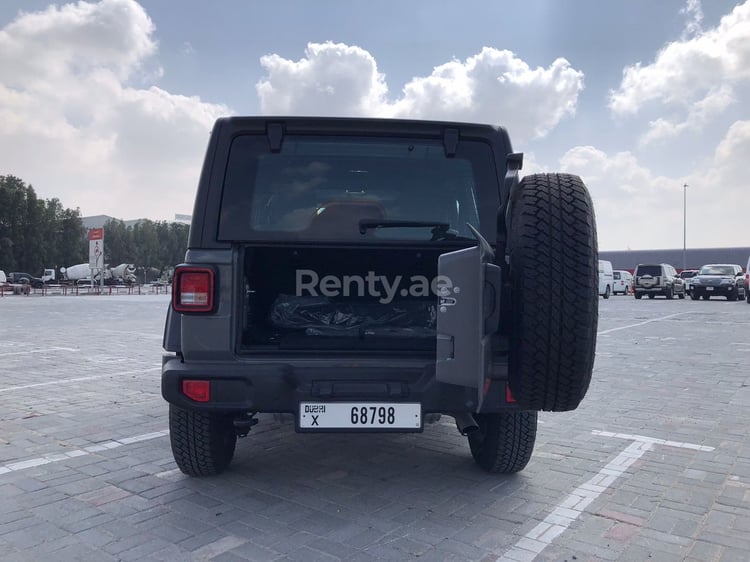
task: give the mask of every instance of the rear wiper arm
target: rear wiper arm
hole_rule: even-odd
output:
[[[373,220],[363,219],[359,221],[359,229],[361,234],[365,234],[368,229],[385,228],[398,228],[402,227],[411,228],[418,228],[433,227],[433,235],[442,232],[447,232],[450,226],[449,223],[432,221],[395,220],[395,219]]]
[[[455,240],[458,241],[476,241],[475,238],[468,237],[457,234],[456,231],[449,230],[447,231],[442,231],[436,229],[432,231],[433,237],[432,235],[431,241]]]

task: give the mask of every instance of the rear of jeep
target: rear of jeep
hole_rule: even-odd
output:
[[[161,394],[169,402],[171,447],[178,467],[187,475],[202,476],[220,473],[231,463],[238,437],[245,437],[263,414],[291,414],[297,432],[418,432],[441,415],[454,417],[458,431],[467,436],[474,461],[490,472],[516,472],[526,467],[534,446],[538,412],[575,410],[587,392],[593,367],[598,301],[596,225],[590,197],[579,177],[563,174],[537,174],[518,180],[523,155],[513,152],[505,129],[475,124],[380,119],[231,117],[218,120],[211,135],[197,192],[185,262],[175,268],[172,299],[165,328]]]

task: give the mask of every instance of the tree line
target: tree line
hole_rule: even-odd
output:
[[[57,198],[43,200],[38,198],[32,186],[14,175],[0,176],[0,269],[6,272],[16,271],[39,275],[46,268],[60,268],[88,262],[88,232],[83,223],[80,210],[65,208]],[[104,225],[104,261],[113,267],[122,263],[130,263],[138,267],[165,272],[184,260],[188,237],[189,225],[160,221],[144,220],[134,225],[126,226],[122,220],[110,219]]]

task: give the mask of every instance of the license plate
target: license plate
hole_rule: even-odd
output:
[[[713,291],[714,289],[714,287],[706,287],[706,291]]]
[[[361,402],[308,402],[300,404],[299,419],[299,428],[304,429],[391,429],[420,430],[422,424],[421,403],[383,403]]]

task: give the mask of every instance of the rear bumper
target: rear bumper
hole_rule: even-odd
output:
[[[227,413],[287,413],[298,414],[300,402],[310,401],[325,402],[420,402],[423,413],[475,413],[478,389],[442,383],[435,380],[434,363],[385,366],[374,363],[360,365],[356,359],[338,362],[324,360],[295,364],[291,362],[235,362],[187,364],[176,355],[164,355],[162,361],[161,394],[166,401],[183,409]],[[494,380],[486,390],[481,412],[518,411],[523,409],[506,399],[506,381]],[[210,401],[196,402],[182,393],[182,382],[186,379],[210,380]]]
[[[637,286],[632,289],[636,292],[643,293],[666,294],[667,289],[663,287],[659,286],[651,287],[645,287]]]

